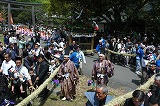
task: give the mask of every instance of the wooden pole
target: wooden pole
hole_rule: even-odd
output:
[[[33,30],[35,30],[35,15],[34,6],[32,6],[32,20]]]
[[[11,7],[9,2],[8,4],[8,30],[12,29],[11,28]]]
[[[91,40],[91,50],[93,50],[94,44],[94,35]]]

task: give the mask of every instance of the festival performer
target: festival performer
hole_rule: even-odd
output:
[[[95,80],[97,80],[97,84],[96,82],[97,85],[102,84],[103,84],[107,85],[108,83],[108,77],[109,77],[113,76],[113,72],[114,68],[112,64],[109,60],[105,60],[105,55],[103,54],[99,54],[99,59],[94,63],[92,71],[92,78],[93,82]]]
[[[64,60],[61,65],[59,70],[58,75],[61,85],[61,96],[64,97],[60,100],[73,100],[74,96],[76,93],[76,85],[78,81],[79,77],[78,71],[76,67],[72,61],[70,61],[69,56],[70,55],[64,55]]]

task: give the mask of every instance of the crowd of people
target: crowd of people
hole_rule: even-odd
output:
[[[6,98],[14,102],[17,97],[21,97],[25,98],[27,95],[27,87],[32,90],[33,90],[38,86],[40,86],[59,65],[61,65],[60,69],[56,77],[61,83],[61,94],[62,100],[71,100],[74,98],[75,92],[75,86],[78,81],[79,75],[83,74],[82,71],[82,63],[83,61],[85,65],[86,64],[86,60],[84,54],[81,50],[81,47],[75,41],[70,45],[68,45],[64,38],[60,37],[58,40],[55,35],[55,37],[53,37],[46,42],[43,42],[46,44],[41,44],[40,39],[44,40],[42,38],[37,36],[33,36],[31,39],[27,36],[22,34],[17,34],[14,32],[4,33],[4,45],[1,41],[0,50],[1,55],[0,57],[0,61],[1,69],[0,71],[2,80],[0,84],[2,89],[0,89],[0,93],[2,93],[0,96],[0,103],[2,103]],[[39,95],[41,101],[45,100],[48,90],[46,87]],[[11,84],[10,88],[8,85]],[[67,86],[65,85],[68,84]],[[19,89],[18,91],[16,90]]]
[[[72,44],[69,45],[65,37],[59,36],[57,40],[57,36],[52,36],[42,45],[40,41],[41,39],[44,40],[39,34],[31,37],[27,36],[23,34],[16,34],[16,32],[10,32],[10,34],[4,32],[4,44],[0,41],[0,63],[1,67],[0,71],[1,75],[0,86],[0,103],[3,103],[5,99],[9,99],[11,101],[15,101],[16,97],[21,97],[25,98],[27,95],[27,88],[33,91],[36,87],[41,85],[58,66],[60,66],[59,70],[55,78],[60,81],[61,89],[61,100],[68,100],[72,101],[75,97],[76,91],[76,86],[79,81],[80,75],[83,75],[82,68],[82,63],[87,64],[83,51],[81,49],[81,45],[78,45],[77,41],[73,40]],[[123,66],[127,66],[130,64],[136,64],[136,69],[135,73],[141,77],[141,81],[142,83],[146,82],[149,78],[155,74],[159,73],[160,62],[160,58],[157,47],[154,45],[149,45],[145,42],[133,42],[128,38],[123,39],[115,38],[110,40],[106,40],[101,37],[99,43],[96,47],[96,52],[98,55],[98,59],[94,62],[93,67],[91,74],[92,74],[91,81],[87,83],[96,83],[96,92],[86,92],[85,94],[88,99],[86,106],[102,106],[112,100],[114,96],[107,96],[108,92],[107,85],[110,77],[114,76],[114,64],[121,62]],[[145,94],[141,91],[135,91],[132,98],[126,101],[125,106],[132,106],[130,105],[126,105],[131,103],[135,106],[140,106],[145,100],[143,96]],[[45,100],[49,91],[47,87],[38,95],[41,101]],[[148,100],[150,104],[158,104],[158,102],[152,102],[152,96],[148,96]],[[121,54],[115,54],[111,53],[110,60],[108,49]],[[156,83],[156,87],[158,87],[159,75],[155,79]],[[135,54],[135,57],[122,55],[124,54]],[[153,96],[158,99],[159,95]],[[140,101],[138,105],[134,103],[137,102]],[[151,88],[155,90],[160,88],[153,88]],[[9,88],[8,84],[12,84]]]
[[[133,91],[132,96],[133,97],[128,98],[124,101],[124,105],[123,106],[160,106],[160,93],[159,95],[160,89],[160,74],[157,74],[154,79],[154,84],[149,87],[150,90],[146,92],[139,90],[137,90]],[[96,86],[96,91],[94,92],[85,92],[85,96],[86,96],[88,100],[86,104],[86,106],[102,106],[106,104],[111,101],[114,97],[110,95],[108,95],[108,86],[107,88],[105,84],[100,84]],[[122,104],[118,104],[118,103],[113,106],[121,106],[123,105]]]
[[[102,53],[107,55],[105,56],[108,56],[108,50],[111,50],[115,52],[120,53],[118,54],[111,53],[110,56],[110,60],[115,64],[119,64],[124,66],[135,65],[136,67],[135,73],[140,76],[142,76],[141,79],[142,79],[141,82],[142,83],[146,82],[148,78],[149,78],[153,75],[157,73],[159,73],[159,65],[160,67],[159,60],[160,62],[159,57],[160,57],[159,53],[159,49],[158,45],[152,45],[148,43],[146,43],[146,39],[145,39],[140,42],[137,41],[131,42],[130,38],[118,39],[120,38],[114,38],[108,41],[102,38],[99,41],[99,43],[96,48],[96,52],[99,54]],[[130,56],[128,55],[124,55],[126,54],[130,54]],[[107,58],[109,57],[105,57]]]

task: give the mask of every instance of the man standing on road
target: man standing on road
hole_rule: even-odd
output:
[[[78,50],[74,50],[70,55],[70,59],[75,65],[78,70],[79,67],[79,55],[77,51]]]
[[[64,60],[61,65],[59,70],[58,75],[61,85],[61,96],[63,97],[62,100],[70,100],[74,99],[74,95],[76,94],[76,84],[79,78],[78,70],[77,69],[74,63],[69,59],[69,55],[64,55]]]
[[[104,55],[105,51],[105,45],[102,45],[102,40],[99,40],[99,44],[97,44],[96,48],[96,52],[99,54],[103,53]]]
[[[105,55],[103,54],[99,54],[99,59],[94,63],[92,71],[92,80],[97,80],[97,84],[96,82],[97,85],[102,84],[103,84],[107,85],[108,83],[108,77],[114,76],[113,75],[113,71],[114,69],[112,64],[109,60],[105,60]]]
[[[82,71],[82,63],[83,61],[86,66],[86,60],[84,54],[79,45],[77,45],[78,49],[77,47],[77,51],[79,55],[79,69],[80,69],[79,73],[82,75],[83,74]]]
[[[136,58],[136,72],[134,72],[138,75],[142,75],[141,68],[141,61],[144,54],[144,52],[141,46],[137,44],[136,45],[136,55],[137,53]]]

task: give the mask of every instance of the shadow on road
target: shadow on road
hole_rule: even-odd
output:
[[[139,80],[137,80],[133,79],[132,82],[133,83],[137,85],[137,86],[141,85],[141,81]]]

